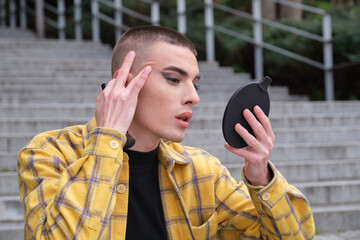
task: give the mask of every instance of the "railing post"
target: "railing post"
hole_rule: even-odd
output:
[[[94,42],[99,42],[100,40],[100,33],[99,24],[99,20],[98,16],[99,10],[98,0],[92,0],[91,4],[92,18],[92,38]]]
[[[35,4],[36,12],[36,27],[37,37],[41,39],[45,37],[44,18],[44,4],[43,0],[36,0]]]
[[[21,29],[25,29],[27,28],[27,24],[26,7],[26,0],[20,0],[20,27]]]
[[[115,41],[117,41],[120,37],[122,33],[122,29],[121,28],[123,24],[123,20],[122,9],[123,5],[122,4],[122,0],[115,0],[114,2],[115,10],[115,14],[114,12],[115,18],[116,27],[115,34]]]
[[[16,26],[16,7],[15,0],[10,0],[9,4],[10,18],[10,28],[14,29]]]
[[[153,0],[151,3],[151,21],[152,25],[159,25],[160,21],[160,8],[159,1],[157,0]]]
[[[215,61],[215,45],[214,26],[213,6],[213,0],[204,0],[205,8],[205,18],[206,38],[206,55],[207,61]]]
[[[81,0],[74,0],[74,12],[75,30],[75,37],[76,41],[80,42],[82,39],[82,19],[81,4]]]
[[[323,37],[324,43],[323,47],[324,65],[325,90],[325,97],[326,101],[333,101],[334,99],[334,86],[333,65],[333,59],[332,38],[332,26],[331,15],[327,12],[323,17],[322,21],[323,33]]]
[[[186,34],[186,0],[177,0],[177,14],[178,20],[177,24],[178,28],[178,31],[183,34]]]
[[[0,15],[1,27],[6,27],[6,8],[5,10],[6,5],[5,7],[6,0],[0,0]]]
[[[261,0],[252,0],[252,4],[253,24],[254,48],[255,79],[259,79],[264,76],[263,65],[263,58],[262,37],[262,24],[261,20],[262,16],[261,9]]]
[[[57,1],[58,19],[58,24],[59,40],[65,40],[65,4],[64,0],[59,0]]]

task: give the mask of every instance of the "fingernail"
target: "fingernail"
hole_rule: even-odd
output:
[[[152,70],[151,66],[146,66],[145,68],[145,72],[148,73]]]
[[[134,57],[135,56],[135,52],[133,51],[131,51],[128,53],[128,57]]]
[[[261,110],[259,106],[257,104],[254,108],[254,111],[259,112]]]
[[[242,128],[241,124],[237,123],[235,126],[236,129],[237,127],[237,130],[242,130],[243,126]]]

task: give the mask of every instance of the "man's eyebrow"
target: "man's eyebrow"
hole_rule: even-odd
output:
[[[175,66],[170,66],[163,69],[164,70],[169,70],[178,72],[179,74],[185,77],[187,77],[189,74],[187,72],[180,68]],[[201,74],[197,74],[194,79],[199,80],[201,76],[199,75]]]

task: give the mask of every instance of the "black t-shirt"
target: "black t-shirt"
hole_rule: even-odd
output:
[[[158,176],[158,167],[159,161],[157,156],[158,148],[150,152],[138,152],[126,149],[123,150],[129,155],[129,195],[128,212],[126,232],[126,240],[153,239],[167,239],[167,235],[165,226],[163,210],[161,200]]]

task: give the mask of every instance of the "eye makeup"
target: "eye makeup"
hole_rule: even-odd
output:
[[[183,77],[188,77],[189,75],[187,72],[182,69],[175,66],[168,66],[170,67],[165,67],[165,68],[161,70],[161,73],[165,79],[170,81],[174,83],[179,83],[180,81],[180,79],[174,75],[180,74]],[[198,82],[199,82],[201,76],[198,73],[193,80],[194,89],[199,90]],[[171,72],[176,72],[174,73],[169,73]]]

